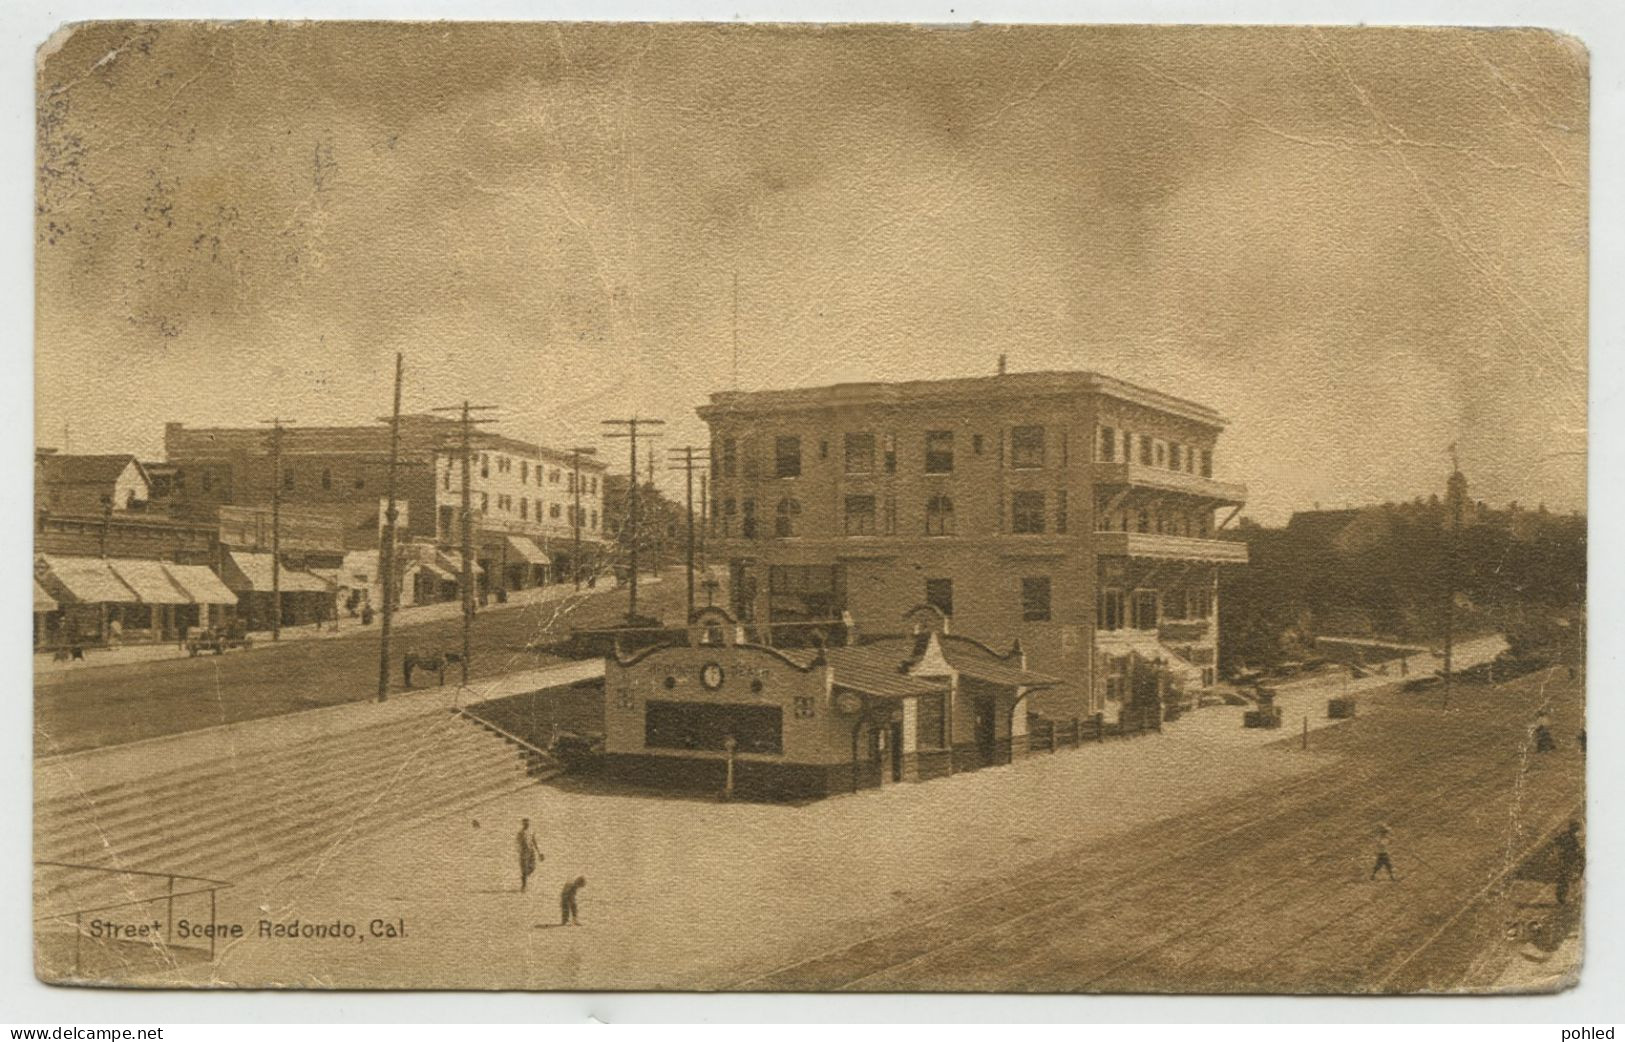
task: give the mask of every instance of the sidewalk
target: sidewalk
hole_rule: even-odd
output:
[[[87,648],[83,661],[56,661],[47,653],[35,653],[34,670],[37,676],[138,662],[155,661],[189,657],[187,651],[175,641],[159,644],[135,644],[112,648]],[[373,625],[363,625],[358,618],[345,617],[336,623],[310,624],[282,627],[279,641],[272,641],[270,631],[251,632],[253,647],[226,651],[227,655],[251,654],[267,648],[298,641],[345,638],[378,633],[380,624],[376,617]],[[596,587],[577,590],[572,584],[556,584],[510,592],[506,604],[493,601],[477,610],[481,612],[495,612],[579,596],[585,597],[618,590],[618,583],[613,577],[600,580]],[[399,608],[393,620],[393,627],[397,629],[460,617],[462,608],[460,600],[426,605]],[[640,585],[659,583],[659,577],[640,577]]]
[[[288,747],[313,738],[362,730],[402,719],[448,711],[456,705],[568,685],[603,676],[603,660],[588,660],[511,673],[472,682],[465,690],[454,684],[393,694],[386,703],[367,700],[217,726],[198,730],[36,760],[34,799],[38,801],[164,773],[176,767]]]

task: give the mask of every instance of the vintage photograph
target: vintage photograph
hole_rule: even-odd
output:
[[[1576,38],[1534,29],[354,22],[94,22],[65,26],[37,50],[33,576],[33,925],[36,974],[46,983],[92,987],[1237,994],[1492,994],[1562,990],[1583,977],[1585,875],[1589,55]]]

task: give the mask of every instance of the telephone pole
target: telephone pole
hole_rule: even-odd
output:
[[[672,461],[680,465],[671,468],[685,471],[687,519],[687,598],[688,620],[692,621],[696,610],[695,587],[696,555],[696,521],[694,497],[695,464],[704,464],[707,460],[705,447],[687,445],[669,449]]]
[[[596,455],[596,447],[572,447],[572,478],[573,506],[572,525],[573,533],[572,566],[574,586],[578,591],[581,587],[582,578],[581,543],[582,516],[581,495],[582,475],[580,467],[582,456],[587,455]]]
[[[471,414],[477,411],[496,410],[496,405],[472,405],[465,399],[459,406],[434,407],[433,412],[460,412],[461,435],[460,440],[461,464],[461,575],[460,580],[463,622],[462,631],[462,650],[460,663],[461,683],[465,688],[468,684],[471,652],[471,626],[475,608],[473,566],[471,465],[472,457],[472,431],[474,423],[488,421],[488,416],[476,421]]]
[[[397,504],[397,474],[403,371],[403,354],[398,352],[395,370],[393,405],[390,432],[390,453],[387,471],[386,492],[387,498],[383,529],[380,539],[380,576],[383,600],[381,622],[381,636],[377,701],[387,701],[389,682],[391,629],[395,596],[395,562],[398,513]]]
[[[639,496],[638,481],[637,448],[640,427],[663,426],[666,421],[650,418],[631,417],[623,419],[602,420],[603,425],[625,429],[605,431],[603,436],[609,438],[626,438],[629,442],[629,481],[627,514],[621,533],[627,536],[630,550],[629,572],[629,622],[636,614],[638,582]],[[659,432],[645,430],[641,437],[648,439],[659,436]]]
[[[285,418],[276,417],[259,422],[271,425],[272,483],[272,590],[273,601],[272,622],[272,641],[279,641],[282,615],[282,601],[280,579],[280,517],[281,495],[283,480],[281,467],[283,424],[295,422]]]
[[[1449,449],[1452,465],[1452,472],[1447,482],[1446,506],[1450,513],[1450,525],[1445,560],[1446,569],[1445,592],[1446,601],[1443,682],[1443,707],[1448,709],[1452,691],[1453,673],[1453,649],[1455,622],[1455,603],[1459,566],[1459,537],[1468,484],[1459,468],[1456,447],[1453,443]]]

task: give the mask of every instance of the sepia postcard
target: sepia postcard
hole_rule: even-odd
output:
[[[1578,39],[1533,29],[332,22],[103,22],[65,26],[37,51],[33,898],[35,971],[48,984],[151,988],[1425,994],[1554,991],[1580,980],[1586,883],[1588,52]]]

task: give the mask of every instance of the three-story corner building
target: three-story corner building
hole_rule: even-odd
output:
[[[906,612],[925,602],[948,615],[952,631],[998,647],[1019,639],[1032,668],[1062,680],[1037,698],[1036,711],[1058,719],[1160,705],[1170,682],[1186,690],[1214,682],[1219,617],[1217,569],[1246,562],[1246,546],[1216,534],[1245,501],[1245,486],[1217,479],[1216,443],[1226,421],[1205,406],[1089,372],[1037,372],[919,382],[849,384],[799,390],[716,393],[698,413],[711,429],[710,548],[729,567],[731,608],[764,641],[788,643],[813,623],[849,618],[868,632],[900,632]]]

